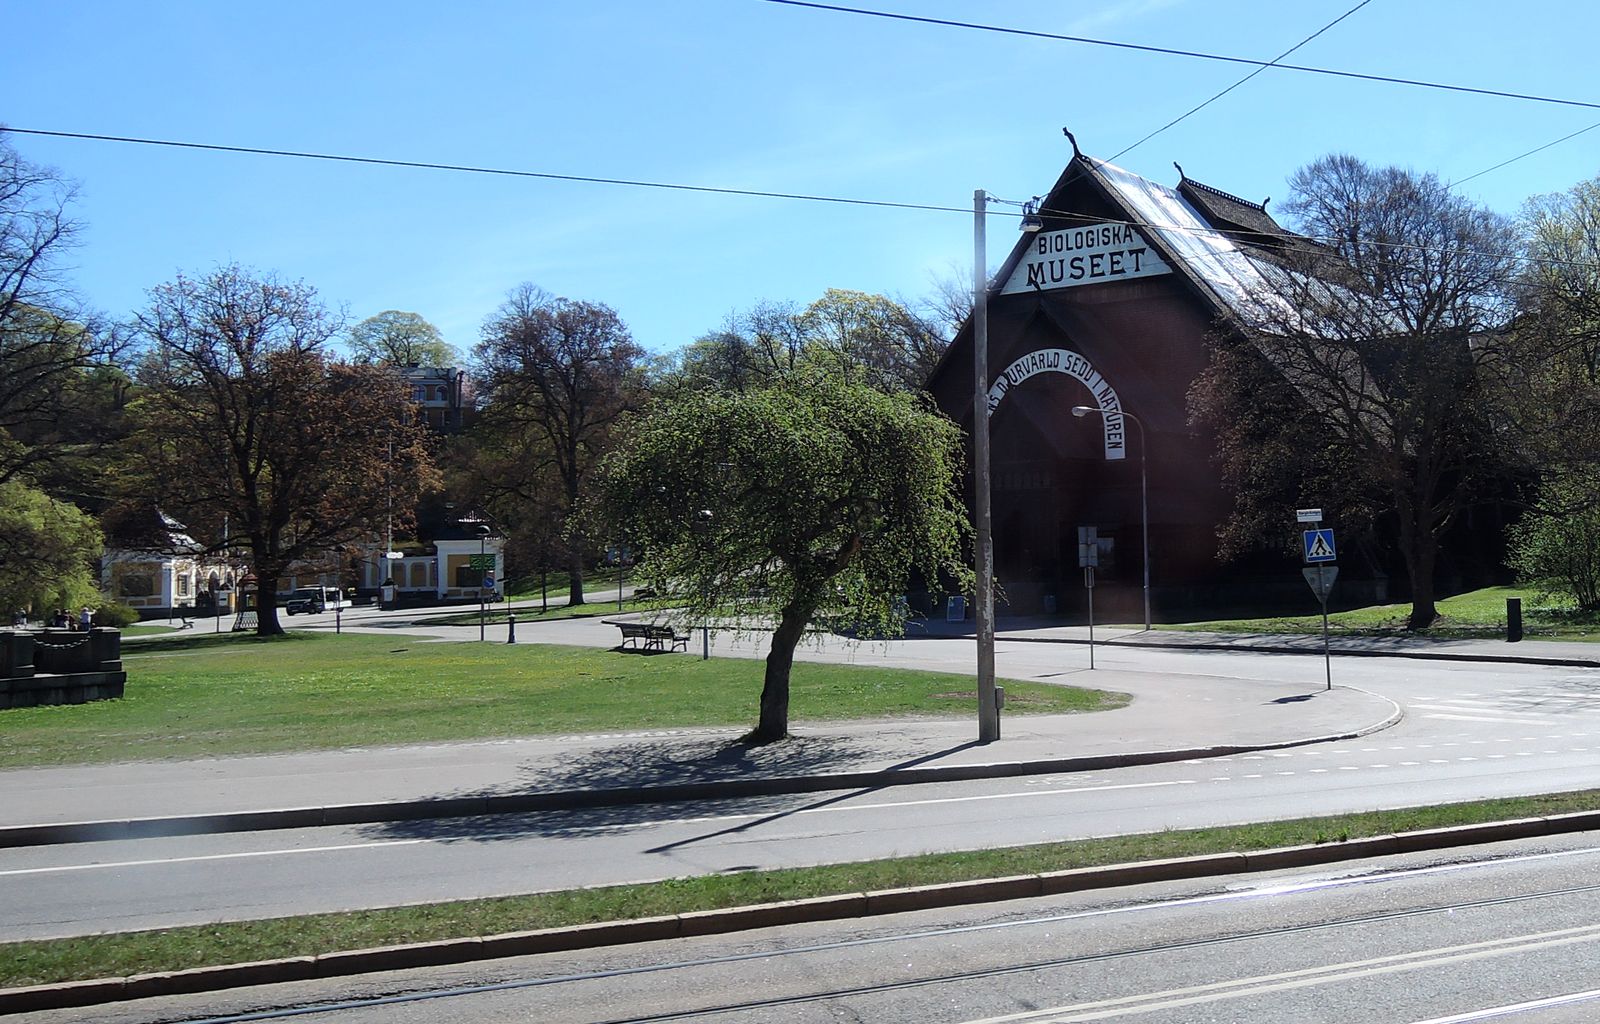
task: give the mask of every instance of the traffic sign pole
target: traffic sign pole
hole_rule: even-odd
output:
[[[1327,601],[1338,572],[1335,537],[1333,529],[1321,528],[1322,509],[1297,509],[1297,523],[1311,527],[1302,531],[1304,561],[1309,565],[1302,573],[1321,604],[1324,647],[1326,690],[1331,690],[1331,657]]]
[[[1324,599],[1322,606],[1323,633],[1325,661],[1325,691],[1331,691],[1331,657],[1329,637],[1329,625],[1327,605]]]

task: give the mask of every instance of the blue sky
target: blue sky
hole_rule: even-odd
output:
[[[1070,156],[1062,125],[1093,155],[1107,158],[1249,72],[1244,66],[781,6],[756,0],[606,0],[504,3],[242,3],[0,0],[10,44],[0,65],[0,125],[970,208],[974,188],[1018,201],[1048,189]],[[92,304],[118,317],[142,306],[148,287],[232,261],[305,281],[354,320],[390,308],[420,312],[465,350],[509,289],[526,280],[558,294],[612,305],[651,351],[673,350],[761,300],[811,301],[831,286],[917,298],[937,274],[970,273],[971,216],[365,166],[10,135],[13,146],[81,184],[82,246],[72,254],[72,281]],[[1194,178],[1252,199],[1283,196],[1295,168],[1333,150],[1459,179],[1600,121],[1600,111],[1270,70],[1116,161],[1134,172],[1172,185],[1175,160]],[[1600,23],[1593,0],[1374,0],[1288,58],[1291,63],[1599,102],[1593,45]],[[1270,60],[1347,11],[1359,0],[1127,0],[1107,3],[860,0],[874,9]],[[1600,129],[1463,184],[1464,193],[1510,214],[1527,198],[1600,175]],[[998,266],[1014,240],[1013,221],[990,220],[989,265]]]

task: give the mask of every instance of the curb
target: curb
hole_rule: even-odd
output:
[[[1600,810],[1367,837],[1350,841],[1245,852],[1235,852],[822,897],[623,921],[335,952],[325,954],[0,990],[0,1015],[97,1005],[121,1001],[468,962],[834,920],[849,919],[1161,882],[1334,863],[1343,861],[1600,829]]]
[[[1419,650],[1379,650],[1330,647],[1329,654],[1333,656],[1515,664],[1557,667],[1590,668],[1600,667],[1600,658],[1584,658],[1507,654],[1478,654],[1463,652]],[[1273,644],[1204,642],[1172,642],[1120,639],[1096,640],[1094,645],[1178,651],[1193,650],[1232,653],[1247,653],[1306,655],[1322,654],[1322,649]],[[997,634],[996,640],[1017,643],[1088,645],[1089,640],[1070,637],[1008,636]]]
[[[1390,728],[1401,720],[1403,711],[1391,700],[1393,711],[1387,718],[1357,730],[1265,744],[1225,745],[1186,749],[1041,760],[881,770],[618,789],[581,790],[300,807],[193,815],[0,826],[0,849],[92,842],[367,824],[439,818],[468,817],[730,799],[938,783],[1105,770],[1226,756],[1354,739]]]

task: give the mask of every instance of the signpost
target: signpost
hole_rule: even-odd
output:
[[[1302,569],[1302,574],[1319,602],[1322,613],[1326,684],[1326,689],[1331,690],[1331,658],[1327,602],[1338,573],[1336,544],[1334,530],[1321,528],[1321,509],[1316,509],[1297,510],[1297,523],[1310,524],[1313,528],[1302,531],[1303,553],[1307,567]]]
[[[1093,594],[1095,583],[1095,569],[1099,563],[1099,547],[1096,527],[1090,526],[1078,527],[1079,553],[1079,563],[1084,571],[1084,584],[1088,597],[1089,655],[1089,667],[1092,671],[1095,667]]]
[[[495,567],[496,555],[481,553],[476,555],[469,555],[469,569],[481,571],[480,590],[480,641],[486,640],[486,598],[495,590],[495,579],[493,573]]]

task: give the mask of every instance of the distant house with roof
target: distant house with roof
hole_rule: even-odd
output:
[[[1172,188],[1076,151],[1073,158],[1040,205],[1044,229],[1021,236],[990,287],[987,377],[995,572],[1013,612],[1082,608],[1086,602],[1080,556],[1081,527],[1095,531],[1097,606],[1106,614],[1136,620],[1145,561],[1141,531],[1141,467],[1147,477],[1151,588],[1156,609],[1257,602],[1270,591],[1310,596],[1294,564],[1270,558],[1223,567],[1217,557],[1217,529],[1233,506],[1213,459],[1215,442],[1190,426],[1186,393],[1208,362],[1207,335],[1282,299],[1289,276],[1318,245],[1279,226],[1262,203],[1248,200],[1180,174]],[[945,413],[971,431],[974,415],[972,326],[969,321],[931,376],[927,388]],[[1346,596],[1380,597],[1383,581],[1370,571],[1366,581],[1339,582]],[[1083,405],[1096,413],[1073,415]]]
[[[100,589],[109,597],[132,608],[146,618],[194,609],[207,610],[215,590],[231,590],[239,571],[218,557],[205,555],[203,546],[186,533],[186,527],[153,505],[116,506],[100,518],[106,544],[100,563]]]
[[[466,409],[470,408],[472,399],[470,385],[464,370],[454,367],[401,366],[394,368],[412,389],[412,399],[418,408],[420,417],[434,433],[447,435],[460,432],[464,426]]]

